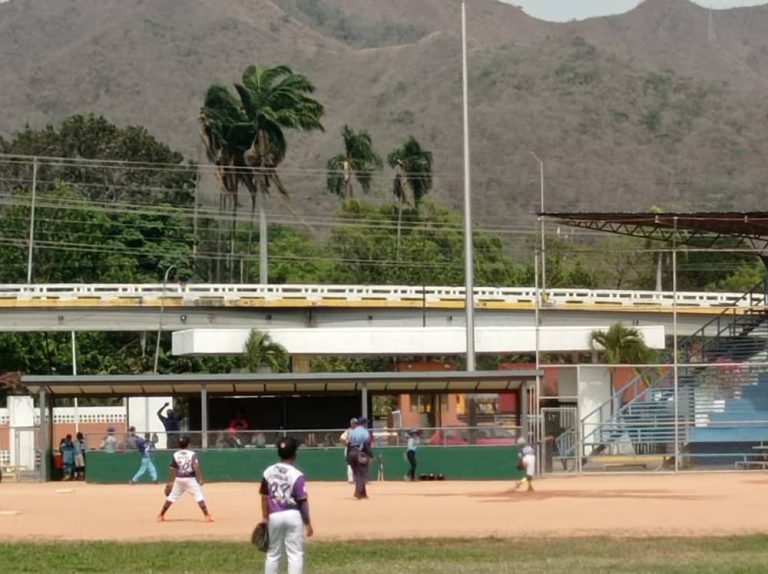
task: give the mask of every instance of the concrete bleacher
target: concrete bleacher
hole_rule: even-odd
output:
[[[690,443],[714,443],[755,442],[768,441],[768,378],[762,373],[756,384],[747,384],[740,387],[740,397],[724,399],[717,410],[709,413],[705,424],[700,424],[690,429],[688,439]]]

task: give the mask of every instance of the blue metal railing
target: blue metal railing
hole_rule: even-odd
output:
[[[734,338],[746,336],[766,321],[768,305],[768,275],[745,293],[728,308],[678,344],[682,362],[710,362],[714,359],[733,354],[734,350],[743,349],[747,354],[755,347],[728,342]],[[598,450],[625,433],[628,425],[627,417],[636,405],[646,402],[649,390],[667,387],[672,383],[672,374],[668,371],[661,373],[653,366],[638,371],[636,376],[615,392],[604,402],[581,418],[580,424],[583,444],[593,446]],[[556,438],[558,451],[563,457],[575,456],[578,445],[578,429],[570,429]],[[668,352],[662,355],[660,363],[673,361],[672,353]],[[621,399],[628,394],[632,394],[632,399],[623,404]],[[592,430],[586,431],[588,425]]]

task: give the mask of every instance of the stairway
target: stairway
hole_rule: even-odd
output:
[[[754,378],[726,384],[735,374],[726,368],[712,369],[719,363],[744,363],[768,356],[768,276],[736,302],[692,335],[678,344],[680,363],[701,364],[701,367],[678,370],[678,384],[677,429],[675,425],[674,384],[671,368],[661,373],[652,368],[645,369],[595,409],[583,416],[578,429],[569,429],[555,439],[558,451],[562,457],[576,457],[579,446],[577,438],[581,432],[582,462],[586,465],[594,455],[606,453],[671,454],[675,453],[675,443],[686,445],[684,450],[717,458],[713,444],[741,445],[756,440],[768,440],[768,429],[761,439],[755,439],[759,433],[755,420],[768,421],[768,379],[764,389]],[[730,388],[731,396],[713,397],[714,389]],[[673,363],[672,353],[665,353],[659,363]],[[629,395],[635,398],[622,405],[621,398]],[[767,406],[765,413],[755,408],[756,404]],[[744,312],[743,303],[750,305]]]

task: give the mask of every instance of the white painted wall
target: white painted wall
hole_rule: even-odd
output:
[[[279,328],[266,330],[273,339],[285,347],[290,354],[307,355],[361,355],[384,354],[430,355],[460,354],[465,352],[466,334],[464,327],[407,327],[389,328],[356,327],[352,328]],[[250,331],[243,329],[193,329],[173,332],[173,355],[220,355],[241,354]],[[508,353],[533,352],[536,347],[536,329],[532,327],[475,327],[476,350],[480,353]],[[539,349],[543,352],[589,351],[591,346],[589,340],[591,331],[608,329],[607,324],[587,327],[573,326],[545,327],[540,328]],[[637,327],[650,347],[664,349],[664,327],[659,325]]]
[[[558,395],[561,397],[578,397],[579,390],[578,385],[578,368],[574,366],[570,368],[563,367],[558,369]]]
[[[35,469],[35,431],[20,431],[19,429],[35,427],[35,410],[32,396],[17,396],[11,395],[6,398],[9,412],[10,454],[11,464],[19,465],[28,469]]]
[[[585,417],[583,431],[586,435],[595,428],[593,425],[597,424],[599,420],[597,412],[591,416],[587,417],[588,414],[608,400],[612,394],[611,390],[610,371],[608,367],[599,366],[579,365],[578,370],[578,386],[579,406],[580,416]]]

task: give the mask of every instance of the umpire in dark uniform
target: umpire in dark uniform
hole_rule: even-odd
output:
[[[367,420],[364,416],[358,419],[358,425],[349,433],[348,444],[347,462],[351,467],[353,472],[355,487],[354,497],[359,500],[368,498],[366,487],[367,477],[370,463],[373,457],[371,446],[371,441],[367,425]]]

